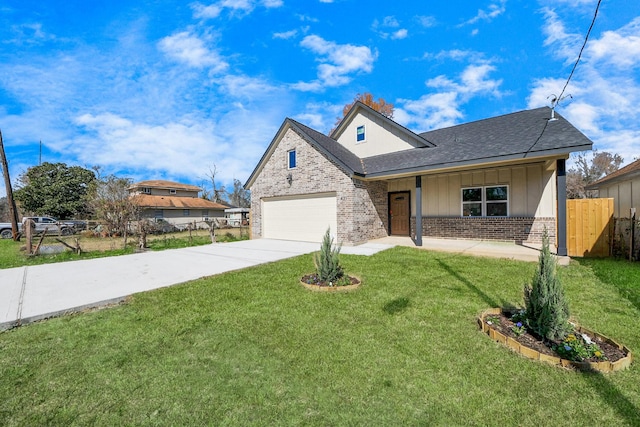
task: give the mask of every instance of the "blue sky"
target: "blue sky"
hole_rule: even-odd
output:
[[[42,160],[90,167],[98,164],[104,172],[139,179],[167,179],[201,185],[215,163],[219,179],[228,185],[235,177],[244,183],[286,116],[324,132],[332,128],[343,107],[359,93],[368,92],[396,105],[394,120],[417,132],[550,104],[548,97],[561,91],[577,57],[598,0],[516,0],[428,2],[424,1],[288,0],[152,1],[5,0],[0,6],[0,123],[13,182],[29,167],[37,164],[42,140]],[[595,149],[621,154],[627,164],[640,155],[640,2],[628,0],[604,0],[583,56],[566,92],[570,94],[556,109],[593,140]]]

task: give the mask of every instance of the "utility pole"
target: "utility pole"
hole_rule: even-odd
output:
[[[2,133],[0,129],[0,159],[2,166],[6,189],[7,197],[11,219],[12,227],[13,241],[19,241],[20,236],[18,228],[18,218],[17,211],[11,185],[8,167],[8,163],[6,157],[3,142]]]

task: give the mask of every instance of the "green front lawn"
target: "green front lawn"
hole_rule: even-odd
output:
[[[300,286],[297,279],[314,268],[310,255],[204,279],[134,296],[128,305],[46,321],[0,334],[0,426],[38,425],[354,425],[381,426],[404,425],[640,425],[640,370],[636,362],[629,370],[607,375],[569,371],[524,359],[478,332],[475,318],[484,308],[522,304],[522,285],[533,275],[534,263],[468,257],[398,247],[370,257],[341,256],[347,272],[363,278],[365,284],[355,292],[340,294],[310,292]],[[598,260],[561,269],[572,314],[582,324],[617,340],[640,352],[639,308],[620,292],[615,282],[601,279]],[[619,263],[615,268],[638,272],[639,264]]]
[[[135,236],[130,236],[126,247],[124,247],[124,238],[104,238],[80,237],[75,236],[61,238],[74,247],[77,237],[84,252],[79,255],[72,251],[63,247],[60,243],[55,240],[57,236],[46,236],[42,245],[51,245],[59,247],[64,252],[53,254],[40,254],[36,256],[27,256],[24,250],[26,246],[25,239],[18,242],[8,239],[0,239],[0,269],[61,262],[85,259],[123,255],[135,253],[138,241]],[[147,241],[147,250],[160,250],[181,248],[211,244],[211,239],[207,231],[197,230],[190,237],[188,231],[161,235],[149,235]],[[222,243],[249,239],[247,234],[239,234],[236,229],[226,230],[218,230],[216,242]],[[37,245],[37,238],[33,244]]]

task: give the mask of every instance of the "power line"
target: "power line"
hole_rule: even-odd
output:
[[[584,42],[581,48],[577,59],[565,84],[560,94],[556,99],[554,103],[555,104],[561,100],[564,93],[575,71],[580,60],[587,43],[590,33],[595,23],[599,8],[602,0],[598,0],[594,15],[589,28],[586,34]]]

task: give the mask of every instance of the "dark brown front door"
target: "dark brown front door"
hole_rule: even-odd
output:
[[[389,193],[389,207],[390,229],[390,235],[401,235],[406,236],[410,235],[410,193],[408,192]]]

